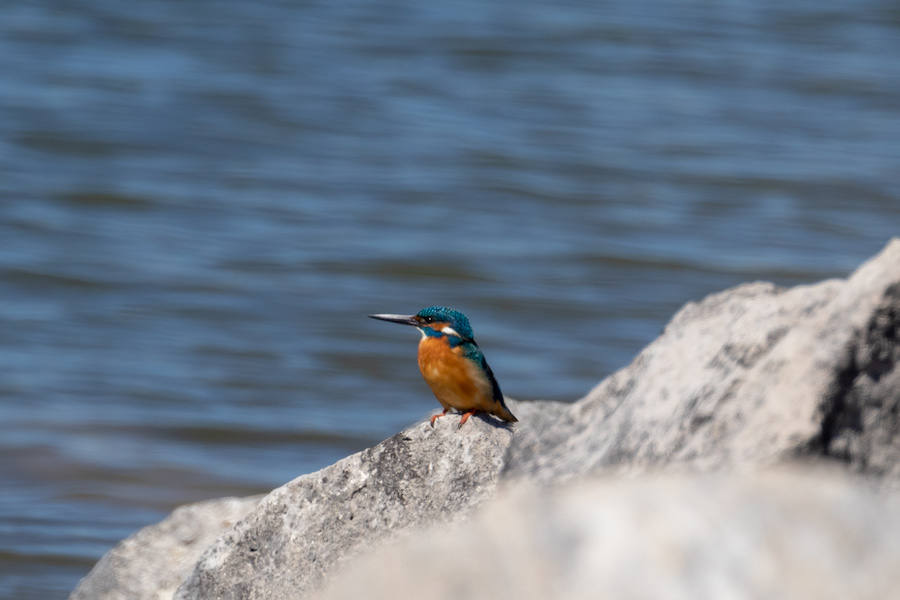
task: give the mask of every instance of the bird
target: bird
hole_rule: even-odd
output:
[[[445,416],[451,408],[463,413],[458,429],[474,414],[480,412],[492,414],[507,422],[518,421],[506,405],[503,395],[490,367],[474,339],[473,332],[468,319],[463,313],[443,306],[432,306],[412,315],[379,314],[367,315],[371,318],[417,327],[422,334],[418,347],[418,364],[422,375],[443,408],[443,412],[432,416],[430,421],[432,428],[437,418]]]

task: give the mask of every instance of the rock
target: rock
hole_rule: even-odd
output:
[[[897,538],[896,515],[886,514],[882,501],[846,474],[821,481],[798,476],[760,476],[750,470],[798,458],[826,460],[883,482],[900,483],[900,240],[895,240],[847,279],[785,289],[764,283],[745,284],[683,307],[660,336],[632,362],[573,405],[549,402],[513,404],[520,421],[513,427],[488,417],[472,419],[459,431],[455,416],[437,420],[435,429],[422,422],[376,446],[276,489],[242,520],[210,544],[175,595],[179,599],[306,598],[343,573],[356,573],[355,558],[409,536],[413,554],[394,559],[380,576],[375,562],[359,569],[367,578],[340,577],[351,587],[330,592],[337,598],[352,591],[370,598],[395,587],[427,594],[538,597],[772,597],[810,589],[832,598],[820,585],[835,565],[859,566],[858,589],[835,584],[846,597],[863,597],[888,579],[872,575],[882,556],[898,559],[887,533]],[[171,597],[173,582],[184,575],[182,561],[168,573],[161,561],[140,562],[139,550],[116,549],[100,562],[74,593],[96,598]],[[456,539],[453,533],[429,533],[444,546],[431,546],[422,529],[445,530],[491,497],[499,483],[552,487],[600,475],[607,477],[584,488],[545,489],[499,501]],[[184,536],[156,540],[152,553],[178,552]],[[667,478],[614,481],[609,476],[668,472]],[[830,528],[817,533],[812,520],[818,514]],[[852,545],[835,548],[842,527]],[[802,562],[802,552],[812,553],[811,565]],[[672,584],[670,594],[655,579]],[[872,549],[862,541],[874,534]],[[881,518],[884,531],[871,524]]]
[[[490,417],[474,417],[458,430],[459,417],[450,416],[436,420],[434,429],[422,422],[370,449],[362,451],[316,473],[300,477],[270,493],[250,515],[213,543],[174,597],[181,599],[301,598],[317,588],[333,570],[366,549],[410,530],[458,520],[493,494],[513,428]]]
[[[143,528],[121,542],[104,556],[78,585],[70,596],[70,600],[87,600],[170,599],[177,588],[191,572],[202,552],[224,531],[251,511],[261,501],[262,495],[245,498],[225,498],[181,506],[160,523]]]
[[[320,600],[356,600],[360,598],[390,598],[394,600],[484,599],[507,598],[534,600],[613,598],[621,600],[653,598],[680,599],[752,599],[879,600],[898,596],[900,578],[900,496],[879,494],[845,472],[820,473],[782,471],[723,475],[675,474],[634,478],[599,478],[573,485],[505,490],[483,507],[472,520],[451,531],[435,531],[380,549],[338,572],[321,595]]]
[[[675,315],[662,334],[627,367],[613,374],[575,405],[550,408],[522,421],[508,454],[504,477],[558,482],[593,473],[638,473],[653,469],[717,469],[764,465],[800,455],[823,457],[847,463],[853,470],[897,480],[900,473],[900,337],[900,240],[894,238],[880,254],[860,267],[849,279],[783,289],[767,283],[746,284],[686,305]]]

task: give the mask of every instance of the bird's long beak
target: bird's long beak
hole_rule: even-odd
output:
[[[416,315],[406,315],[384,314],[376,314],[374,315],[367,315],[371,318],[407,325],[418,326],[421,324],[413,317]]]

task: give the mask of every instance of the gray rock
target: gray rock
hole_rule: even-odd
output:
[[[141,529],[118,544],[104,556],[78,585],[70,596],[70,600],[170,600],[176,589],[190,573],[203,551],[224,531],[251,511],[263,496],[244,498],[225,498],[181,506],[160,523]]]
[[[898,480],[900,473],[900,337],[900,240],[893,239],[881,253],[860,267],[848,280],[835,280],[783,290],[767,283],[746,284],[686,305],[676,314],[660,336],[627,367],[612,375],[575,405],[551,407],[522,421],[507,458],[504,477],[557,481],[599,472],[637,473],[652,469],[716,469],[767,464],[798,455],[825,457],[848,463],[853,470]]]
[[[321,471],[298,478],[267,495],[254,512],[213,543],[175,596],[180,599],[214,599],[299,598],[318,588],[323,580],[336,568],[362,551],[414,528],[452,522],[464,516],[493,494],[512,433],[511,427],[489,417],[474,417],[458,430],[459,417],[449,416],[437,420],[434,430],[427,422],[418,424],[372,448],[349,457]]]
[[[783,290],[765,282],[743,285],[685,306],[631,365],[608,378],[575,405],[546,402],[513,404],[520,421],[512,428],[492,419],[473,418],[459,431],[456,417],[440,418],[434,431],[423,422],[380,444],[274,490],[250,514],[210,545],[175,595],[178,599],[303,598],[315,593],[362,554],[418,532],[460,520],[493,495],[499,480],[557,484],[599,474],[636,474],[651,471],[740,471],[800,457],[823,458],[885,481],[899,482],[900,477],[900,240],[895,240],[847,279]],[[775,524],[742,500],[745,495],[763,502],[770,484],[748,473],[748,481],[673,476],[658,482],[604,482],[592,491],[537,492],[524,501],[505,500],[476,526],[486,529],[480,541],[491,554],[468,553],[472,540],[463,541],[459,553],[444,554],[435,580],[406,569],[397,589],[429,585],[458,598],[469,594],[470,571],[487,570],[474,578],[494,597],[578,597],[594,583],[591,566],[609,559],[631,576],[617,579],[612,570],[598,566],[614,598],[649,590],[645,597],[773,597],[765,586],[784,580],[778,565],[758,557],[750,575],[739,570],[744,535],[756,552],[817,552],[812,528],[786,529],[788,538],[756,539],[744,521],[777,531]],[[184,538],[179,534],[157,540],[149,562],[142,562],[138,547],[123,560],[112,550],[75,592],[94,598],[167,597],[182,572],[151,557],[178,549]],[[792,477],[778,479],[777,503],[765,507],[789,520],[809,496],[812,509],[829,517],[839,507],[848,512],[836,521],[854,544],[872,530],[868,517],[856,523],[852,501],[880,515],[879,500],[843,489],[856,483],[816,483]],[[660,595],[639,569],[643,555],[624,538],[651,534],[642,519],[668,532],[654,568],[669,568],[697,580],[682,592]],[[590,513],[592,502],[604,501],[613,494],[608,514],[625,520],[599,516],[591,536],[620,540],[632,553],[629,564],[615,563],[614,546],[600,546],[589,540],[577,553],[567,548],[579,542],[577,520],[567,521],[564,514],[544,520],[541,506],[572,508],[573,515]],[[680,549],[677,537],[694,521],[708,539]],[[694,508],[723,502],[732,509],[707,522]],[[534,561],[545,541],[559,556],[544,567]],[[866,560],[879,561],[882,539],[877,538],[873,553],[853,545]],[[569,587],[559,583],[572,568],[585,570]],[[853,557],[838,553],[822,555],[823,566]],[[713,549],[721,540],[729,558],[716,563]],[[734,583],[746,580],[756,595],[741,593]],[[808,580],[812,586],[822,571],[815,565]],[[786,565],[806,569],[792,553]],[[720,537],[731,526],[741,533],[738,537]],[[362,587],[365,598],[381,595]],[[509,551],[521,542],[524,555]],[[885,516],[887,526],[894,527],[894,517]],[[426,568],[417,558],[408,564]]]
[[[749,599],[881,600],[898,597],[900,582],[900,496],[879,494],[847,473],[785,472],[722,475],[674,474],[633,478],[602,478],[574,485],[506,490],[495,497],[467,523],[451,531],[436,531],[410,538],[366,556],[335,575],[319,600],[357,600],[361,598],[390,598],[394,600],[438,600],[515,598],[519,600],[644,599],[700,600]]]

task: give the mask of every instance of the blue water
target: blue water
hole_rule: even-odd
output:
[[[62,598],[115,542],[187,501],[263,492],[384,439],[438,407],[414,366],[416,333],[363,317],[373,312],[411,312],[443,303],[464,311],[507,396],[574,401],[652,340],[682,303],[744,281],[762,279],[788,285],[846,275],[900,232],[900,16],[895,2],[549,2],[313,2],[44,1],[0,4],[0,552],[0,599]]]

